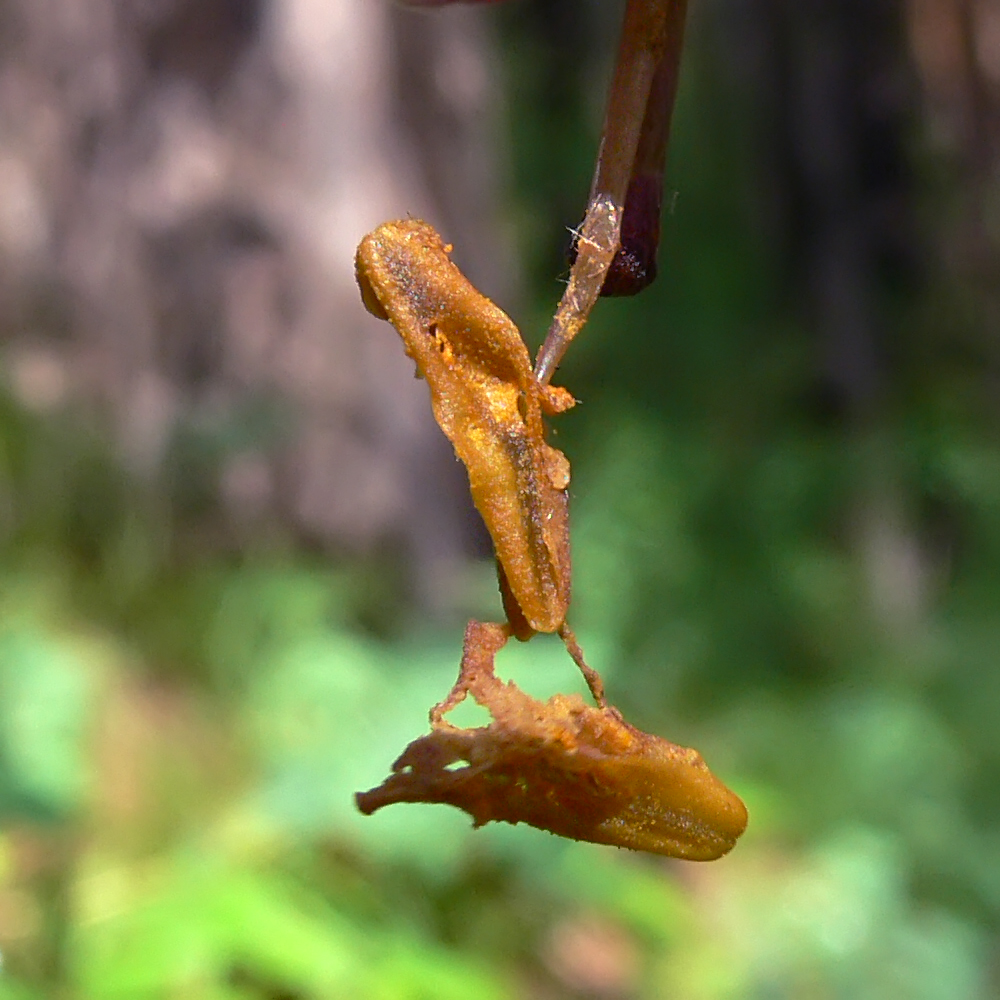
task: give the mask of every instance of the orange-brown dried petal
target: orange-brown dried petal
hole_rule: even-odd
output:
[[[392,773],[380,787],[356,796],[358,806],[366,815],[394,802],[446,803],[465,810],[478,827],[490,821],[523,822],[565,837],[694,860],[713,860],[729,852],[747,825],[747,811],[741,800],[713,775],[696,750],[684,748],[630,726],[614,708],[591,708],[577,695],[556,695],[543,703],[494,677],[491,661],[508,636],[505,627],[471,623],[458,687],[444,707],[451,708],[467,691],[492,714],[493,722],[485,728],[459,729],[437,717],[431,733],[412,742],[393,765]]]
[[[545,444],[542,405],[563,411],[574,402],[565,390],[542,390],[532,371],[528,352],[515,325],[497,306],[477,291],[449,259],[443,241],[431,226],[414,219],[384,224],[364,238],[357,251],[356,270],[366,305],[377,315],[385,314],[392,322],[429,386],[435,418],[467,469],[473,499],[486,524],[513,596],[532,630],[552,633],[564,622],[569,599],[570,568],[567,495],[569,464],[563,455]]]

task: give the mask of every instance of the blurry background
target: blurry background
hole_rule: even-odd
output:
[[[354,813],[351,792],[376,784],[455,678],[465,617],[500,615],[488,547],[453,459],[393,331],[363,313],[353,282],[353,247],[378,221],[413,214],[439,226],[469,276],[514,315],[534,347],[560,294],[567,234],[584,206],[620,9],[612,0],[532,0],[419,14],[369,0],[0,0],[0,998],[575,998],[961,1000],[1000,992],[1000,0],[693,0],[670,163],[659,282],[636,300],[603,301],[558,376],[583,402],[554,431],[574,465],[575,628],[614,700],[636,724],[698,749],[751,807],[751,829],[729,859],[703,867],[566,842],[520,826],[470,831],[466,817],[443,807],[395,807],[367,820]],[[542,638],[504,654],[500,670],[540,696],[581,686],[558,642]]]

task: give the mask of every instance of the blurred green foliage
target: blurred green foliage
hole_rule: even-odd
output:
[[[710,866],[683,865],[560,840],[522,827],[471,831],[464,817],[441,808],[399,807],[365,820],[353,811],[352,792],[376,784],[454,678],[461,628],[385,641],[366,629],[394,588],[364,565],[323,563],[291,550],[215,556],[188,537],[183,507],[127,477],[78,424],[0,406],[0,889],[0,998],[358,998],[374,1000],[545,997],[969,1000],[996,994],[995,948],[1000,909],[999,670],[1000,449],[966,368],[913,369],[892,405],[862,428],[820,421],[806,403],[814,348],[783,294],[776,261],[758,246],[738,173],[745,157],[696,47],[689,56],[670,175],[682,197],[667,219],[661,282],[635,301],[603,303],[559,376],[584,403],[560,421],[557,440],[574,460],[575,621],[591,660],[605,672],[612,698],[637,724],[698,748],[750,805],[752,827],[731,857]],[[572,161],[582,203],[591,139],[587,106],[563,93],[555,133],[534,88],[551,87],[537,52],[509,45],[519,213],[534,244],[552,212],[538,207]],[[504,654],[501,667],[539,696],[580,684],[559,646],[542,639]],[[923,513],[946,502],[958,543],[938,547]],[[558,286],[538,287],[530,329],[541,330]],[[223,433],[192,447],[209,466]],[[551,258],[532,273],[557,273]],[[897,322],[920,313],[913,301]]]

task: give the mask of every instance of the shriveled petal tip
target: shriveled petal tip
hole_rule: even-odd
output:
[[[393,767],[393,772],[379,788],[356,794],[357,807],[366,815],[395,802],[445,803],[465,810],[477,827],[491,821],[520,822],[569,838],[693,860],[714,860],[730,851],[746,827],[748,816],[744,803],[712,774],[698,753],[628,726],[614,708],[590,708],[577,696],[556,695],[545,704],[531,698],[511,684],[495,683],[484,702],[482,690],[472,692],[494,715],[494,723],[482,729],[459,729],[444,723],[409,745]]]

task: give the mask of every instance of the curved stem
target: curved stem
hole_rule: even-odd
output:
[[[548,383],[574,337],[583,326],[602,289],[608,271],[621,244],[622,225],[627,207],[628,189],[637,172],[654,174],[662,184],[663,163],[676,87],[687,0],[628,0],[592,187],[568,283],[535,364],[535,373],[541,383]],[[656,218],[653,239],[659,238]]]

